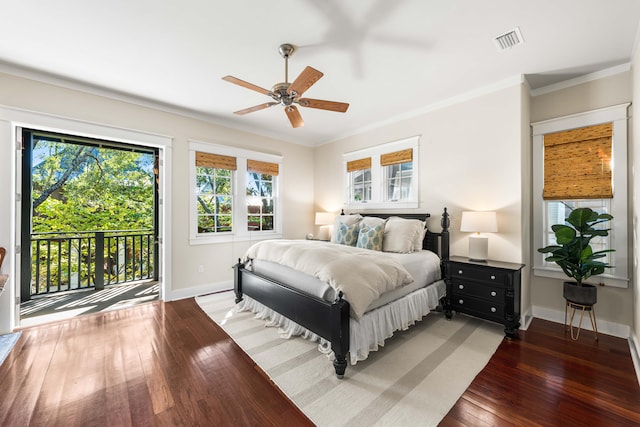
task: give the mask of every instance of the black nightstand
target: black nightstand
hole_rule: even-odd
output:
[[[445,314],[449,320],[452,316],[452,311],[467,314],[484,319],[504,324],[505,335],[510,338],[514,337],[520,325],[520,305],[521,271],[523,264],[508,263],[489,260],[485,262],[471,261],[467,258],[461,257],[453,257],[445,261],[445,279],[447,286],[447,295],[445,299]]]

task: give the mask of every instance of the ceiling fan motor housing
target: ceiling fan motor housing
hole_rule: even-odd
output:
[[[294,100],[294,94],[287,93],[287,90],[291,84],[287,82],[284,82],[275,84],[270,91],[274,94],[273,99],[280,102],[284,105],[287,106],[292,104]]]

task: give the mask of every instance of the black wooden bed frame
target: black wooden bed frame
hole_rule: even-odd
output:
[[[346,357],[349,351],[350,337],[349,325],[350,313],[349,302],[342,298],[342,292],[340,292],[337,299],[331,303],[314,296],[299,291],[279,282],[246,269],[244,263],[240,260],[234,267],[234,285],[236,297],[236,303],[240,302],[245,294],[276,312],[327,340],[331,342],[331,347],[335,356],[333,363],[337,377],[343,378],[347,365]],[[436,233],[427,230],[423,243],[423,248],[439,254],[441,261],[441,268],[444,278],[444,261],[449,259],[449,215],[445,207],[441,221],[442,232]],[[431,214],[364,213],[363,216],[373,216],[383,218],[394,216],[410,219],[426,220]]]

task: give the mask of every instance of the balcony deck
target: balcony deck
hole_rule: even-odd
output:
[[[20,327],[26,327],[70,318],[81,315],[115,310],[128,307],[147,302],[157,300],[159,296],[159,282],[148,280],[115,285],[106,285],[103,290],[97,290],[93,288],[46,295],[35,297],[21,304],[20,309],[21,318]]]

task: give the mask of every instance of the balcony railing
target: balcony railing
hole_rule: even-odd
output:
[[[117,284],[147,279],[157,279],[156,270],[156,248],[153,230],[119,230],[117,231],[100,231],[65,233],[33,233],[31,247],[32,260],[31,267],[31,295],[48,294],[71,290],[92,288],[103,289],[106,284]]]

